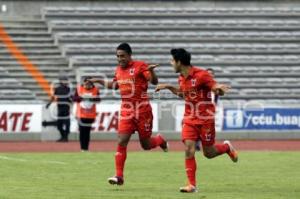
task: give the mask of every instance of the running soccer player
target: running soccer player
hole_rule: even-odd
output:
[[[197,191],[196,186],[196,169],[197,169],[195,157],[195,148],[197,140],[201,140],[204,156],[210,159],[223,154],[227,153],[233,162],[238,162],[238,156],[237,152],[229,141],[225,141],[221,144],[215,144],[215,122],[214,118],[215,108],[212,102],[210,93],[211,91],[218,95],[223,95],[229,90],[229,86],[224,84],[218,84],[207,71],[191,65],[191,54],[184,49],[180,48],[178,49],[172,49],[171,52],[172,57],[171,64],[174,68],[175,72],[180,74],[178,79],[179,83],[179,89],[178,87],[166,84],[161,84],[157,85],[156,92],[164,89],[168,89],[174,94],[179,96],[185,99],[185,110],[182,131],[182,140],[185,146],[185,163],[186,173],[188,180],[188,185],[180,188],[180,192],[186,192],[191,193]]]
[[[93,81],[101,84],[107,88],[112,89],[119,89],[122,100],[118,130],[118,142],[117,151],[115,155],[115,167],[116,171],[115,176],[108,178],[108,182],[113,185],[122,185],[124,182],[124,167],[127,155],[127,145],[132,134],[136,131],[138,132],[140,143],[144,150],[150,150],[159,146],[166,152],[168,149],[168,144],[160,134],[152,137],[152,123],[153,119],[152,110],[147,93],[148,83],[149,82],[155,85],[158,83],[158,79],[154,71],[154,69],[159,65],[147,65],[145,62],[132,59],[132,50],[129,44],[123,43],[117,47],[116,52],[117,59],[119,64],[116,69],[113,81],[108,81],[101,79],[94,79]]]

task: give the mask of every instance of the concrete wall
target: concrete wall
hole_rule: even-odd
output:
[[[89,6],[93,7],[98,6],[110,6],[122,7],[126,6],[143,7],[159,7],[164,6],[168,7],[172,6],[181,7],[187,7],[191,6],[196,7],[275,7],[279,8],[288,7],[300,7],[300,1],[286,0],[269,0],[265,1],[261,0],[247,1],[225,1],[227,0],[219,1],[221,0],[194,1],[164,0],[166,1],[137,0],[133,1],[125,0],[106,0],[67,0],[0,0],[0,7],[5,4],[7,9],[6,12],[0,12],[0,17],[3,16],[15,17],[22,16],[35,16],[40,15],[40,11],[42,7],[49,6],[70,6],[74,7],[83,6]]]

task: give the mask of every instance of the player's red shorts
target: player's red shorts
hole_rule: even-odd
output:
[[[215,141],[215,123],[201,124],[194,125],[196,124],[189,124],[185,123],[183,124],[182,133],[182,141],[189,140],[195,140],[193,141],[201,140],[202,145],[206,146],[210,146],[214,145]]]
[[[147,111],[149,112],[145,112],[137,114],[132,114],[124,112],[121,112],[118,128],[118,133],[121,134],[132,134],[136,131],[138,131],[139,137],[141,139],[143,139],[150,138],[152,134],[153,118],[152,111]]]

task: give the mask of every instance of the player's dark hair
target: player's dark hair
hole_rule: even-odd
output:
[[[115,49],[118,50],[122,50],[126,52],[130,55],[132,54],[132,50],[129,44],[127,43],[122,43]]]
[[[216,71],[212,68],[208,68],[205,70],[210,71],[212,72],[213,75],[215,72]]]
[[[86,82],[90,80],[91,79],[93,78],[90,76],[86,76],[83,78],[83,82]]]
[[[176,49],[171,49],[171,51],[170,52],[176,62],[180,61],[182,63],[180,64],[187,65],[191,65],[191,54],[189,52],[182,48],[174,48]]]

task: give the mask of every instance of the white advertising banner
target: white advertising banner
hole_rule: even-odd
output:
[[[175,110],[176,112],[175,124],[175,128],[176,132],[181,132],[182,128],[182,123],[184,112],[185,107],[184,104],[179,104],[181,105],[177,105]],[[223,120],[224,110],[222,106],[218,106],[217,108],[216,106],[215,124],[215,127],[217,132],[221,131],[223,127]]]
[[[42,131],[42,105],[31,105],[27,104],[25,105],[1,104],[0,107],[0,133],[10,133],[23,132],[38,133]]]
[[[97,104],[97,116],[95,121],[92,126],[92,132],[100,132],[98,133],[105,132],[117,132],[118,128],[120,106],[120,102],[116,103],[100,102],[102,103]],[[157,132],[158,130],[158,105],[155,103],[151,103],[153,115],[153,132]],[[75,112],[76,106],[73,106],[73,112],[71,120],[71,132],[78,132],[78,122],[75,117]]]

